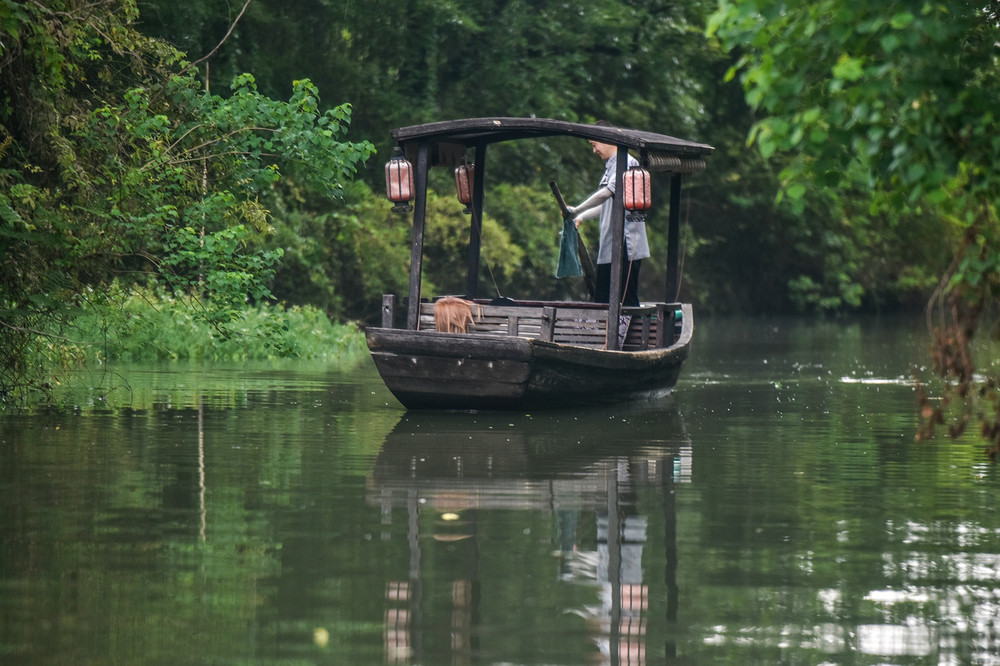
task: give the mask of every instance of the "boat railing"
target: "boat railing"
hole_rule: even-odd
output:
[[[521,337],[598,349],[606,345],[608,313],[607,306],[584,303],[538,303],[510,305],[479,304],[482,309],[475,313],[474,322],[467,330],[467,334],[507,337]],[[622,346],[622,351],[636,351],[670,346],[677,338],[677,326],[676,313],[680,306],[673,304],[656,303],[637,307],[622,307],[622,316],[631,316]],[[418,330],[435,331],[434,303],[421,303]],[[660,322],[669,322],[666,326]]]

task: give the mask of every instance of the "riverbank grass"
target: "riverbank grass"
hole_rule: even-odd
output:
[[[176,295],[154,288],[134,288],[126,290],[117,287],[105,297],[105,307],[89,308],[71,320],[69,337],[83,351],[88,362],[110,360],[137,362],[180,360],[203,361],[250,361],[285,359],[300,359],[343,362],[360,355],[365,349],[363,336],[357,325],[332,322],[323,312],[314,307],[264,303],[236,308],[219,306],[188,295]]]
[[[71,385],[76,389],[106,375],[111,365],[168,362],[222,363],[302,361],[339,368],[352,367],[368,353],[363,333],[355,323],[333,323],[322,310],[309,306],[287,306],[281,303],[227,304],[210,303],[196,297],[152,287],[129,287],[113,284],[99,292],[91,292],[84,303],[66,309],[58,328],[37,332],[34,337],[24,336],[26,367],[7,368],[0,376],[0,411],[50,404],[57,400],[55,394]]]

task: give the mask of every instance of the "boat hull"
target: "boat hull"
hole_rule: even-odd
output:
[[[529,338],[415,331],[401,329],[371,328],[366,333],[368,345],[377,368],[388,389],[407,409],[494,409],[507,410],[602,403],[656,398],[668,394],[676,384],[682,365],[688,354],[691,335],[691,321],[687,316],[679,340],[669,347],[639,351],[611,351]]]

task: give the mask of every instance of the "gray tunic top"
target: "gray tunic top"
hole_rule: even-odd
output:
[[[625,237],[625,255],[628,260],[637,260],[646,258],[650,256],[643,213],[625,211],[624,233]],[[612,260],[611,253],[612,249],[611,218],[615,200],[613,196],[603,202],[600,213],[600,237],[597,264],[610,264]],[[606,167],[599,187],[606,187],[614,194],[616,186],[617,155],[612,155],[606,162]],[[638,166],[638,160],[629,154],[628,159],[628,167]]]

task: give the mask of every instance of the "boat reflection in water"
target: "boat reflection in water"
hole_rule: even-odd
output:
[[[400,553],[408,553],[408,572],[386,582],[385,649],[388,663],[470,663],[477,662],[646,664],[647,629],[651,616],[661,631],[677,618],[675,483],[690,480],[690,447],[674,403],[660,401],[657,407],[632,407],[630,411],[555,412],[533,417],[514,414],[407,413],[386,439],[368,481],[367,502],[381,507],[383,540],[406,542]],[[667,638],[656,646],[656,653],[677,651]],[[656,571],[655,581],[644,580],[644,572]],[[656,544],[648,541],[651,532],[658,534]]]

